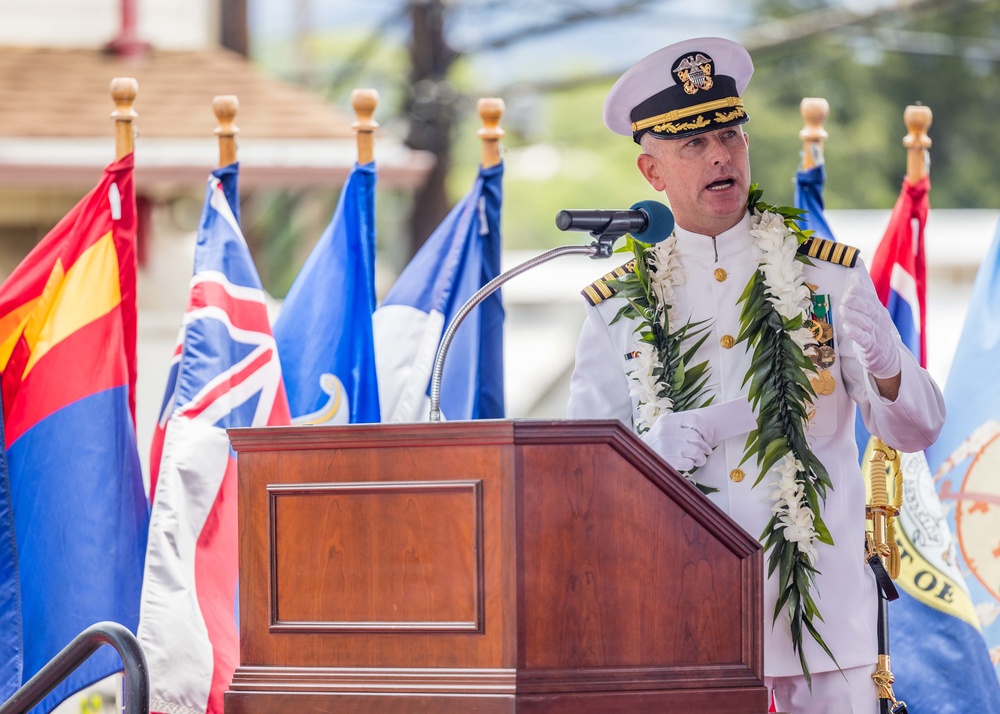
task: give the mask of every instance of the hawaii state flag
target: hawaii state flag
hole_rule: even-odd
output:
[[[387,422],[427,421],[429,413],[429,388],[437,349],[446,328],[467,300],[500,272],[501,235],[500,221],[503,163],[481,170],[471,190],[447,216],[403,271],[373,317],[382,418]],[[442,417],[449,420],[504,417],[502,333],[504,312],[498,290],[472,311],[455,334],[443,370],[440,401]]]
[[[273,328],[278,348],[292,416],[295,423],[376,423],[380,421],[379,400],[375,361],[372,317],[376,304],[374,280],[375,249],[374,190],[377,175],[374,161],[364,165],[355,165],[343,189],[332,219],[292,285]]]
[[[895,529],[901,557],[901,572],[896,582],[901,597],[889,605],[891,668],[895,676],[895,694],[915,713],[954,714],[1000,710],[1000,694],[966,582],[957,560],[952,529],[937,493],[924,453],[900,454],[904,481],[903,507]],[[929,179],[925,177],[913,184],[906,178],[886,232],[872,260],[871,274],[877,293],[889,311],[903,341],[923,366],[925,361],[926,270],[924,252],[924,232],[929,206]],[[871,446],[865,451],[861,467],[867,468]]]
[[[132,154],[107,167],[100,182],[48,233],[0,287],[0,354],[7,468],[0,478],[0,696],[5,700],[83,630],[100,621],[115,621],[133,630],[137,628],[148,515],[135,438],[136,320],[136,215]],[[70,694],[123,668],[115,649],[104,646],[55,688],[34,711],[47,713]]]
[[[270,330],[262,286],[238,223],[236,211],[238,164],[215,170],[209,178],[195,252],[189,303],[181,329],[151,450],[150,469],[155,478],[139,632],[150,672],[151,712],[223,714],[223,697],[239,660],[237,605],[238,551],[236,461],[226,432],[228,428],[289,424],[289,417],[276,346]]]
[[[947,552],[966,575],[977,624],[981,623],[991,660],[984,663],[981,657],[966,663],[962,679],[954,688],[979,691],[980,711],[1000,711],[996,676],[1000,676],[1000,506],[1000,383],[996,376],[1000,353],[1000,228],[998,224],[991,247],[976,276],[964,325],[949,372],[944,392],[947,414],[945,425],[937,441],[927,453],[947,519],[957,538],[958,548]],[[954,671],[959,671],[961,664],[956,656]],[[992,662],[989,672],[982,671]]]

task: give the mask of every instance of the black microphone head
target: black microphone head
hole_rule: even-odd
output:
[[[674,229],[675,221],[672,211],[664,204],[654,200],[644,200],[633,205],[630,210],[638,210],[645,214],[648,220],[646,228],[641,231],[631,233],[632,237],[637,241],[648,244],[653,244],[663,241],[671,235]]]

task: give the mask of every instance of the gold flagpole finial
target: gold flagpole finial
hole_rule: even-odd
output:
[[[481,119],[482,127],[476,132],[482,143],[482,150],[481,163],[483,168],[489,168],[497,165],[501,162],[499,141],[505,134],[504,130],[500,128],[499,123],[505,109],[504,101],[499,98],[480,98],[477,104],[477,111]]]
[[[110,93],[115,102],[116,108],[111,117],[115,122],[114,126],[116,153],[116,161],[134,151],[134,142],[135,134],[134,119],[138,116],[133,107],[133,103],[137,95],[138,84],[136,79],[129,77],[113,78],[110,84]]]
[[[218,124],[213,133],[218,137],[219,149],[219,167],[229,166],[237,161],[237,145],[236,136],[240,130],[235,124],[235,118],[239,108],[239,102],[237,97],[233,95],[221,95],[213,98],[212,105]]]
[[[823,153],[825,140],[829,137],[823,126],[829,115],[829,105],[827,100],[823,98],[806,97],[802,99],[800,105],[800,113],[805,123],[804,127],[799,133],[799,137],[803,142],[802,169],[809,169],[824,163]]]
[[[357,148],[357,164],[362,165],[372,162],[374,158],[374,131],[380,126],[372,118],[378,102],[378,92],[373,89],[354,89],[351,95],[351,103],[357,119],[351,125],[356,134]]]
[[[908,106],[904,112],[904,120],[908,133],[902,142],[907,151],[907,176],[912,184],[929,174],[930,161],[929,149],[933,143],[926,132],[931,125],[933,116],[930,108],[920,104]]]

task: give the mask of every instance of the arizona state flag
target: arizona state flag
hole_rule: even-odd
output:
[[[92,624],[111,619],[133,630],[137,629],[148,514],[135,439],[136,319],[136,222],[132,154],[107,167],[99,184],[39,243],[0,287],[0,357],[9,481],[0,491],[0,521],[6,537],[0,548],[0,687],[0,698],[6,699],[77,635]],[[63,698],[122,668],[116,651],[103,647],[54,689],[35,711],[50,712]]]

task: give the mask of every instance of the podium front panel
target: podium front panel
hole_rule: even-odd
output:
[[[330,448],[293,448],[239,452],[241,548],[241,664],[304,667],[321,662],[327,667],[513,667],[503,660],[503,637],[513,638],[512,613],[504,613],[502,597],[504,522],[513,524],[512,505],[501,475],[511,469],[511,443],[450,444],[447,450],[428,440],[391,448],[383,441],[339,443],[335,439]]]

